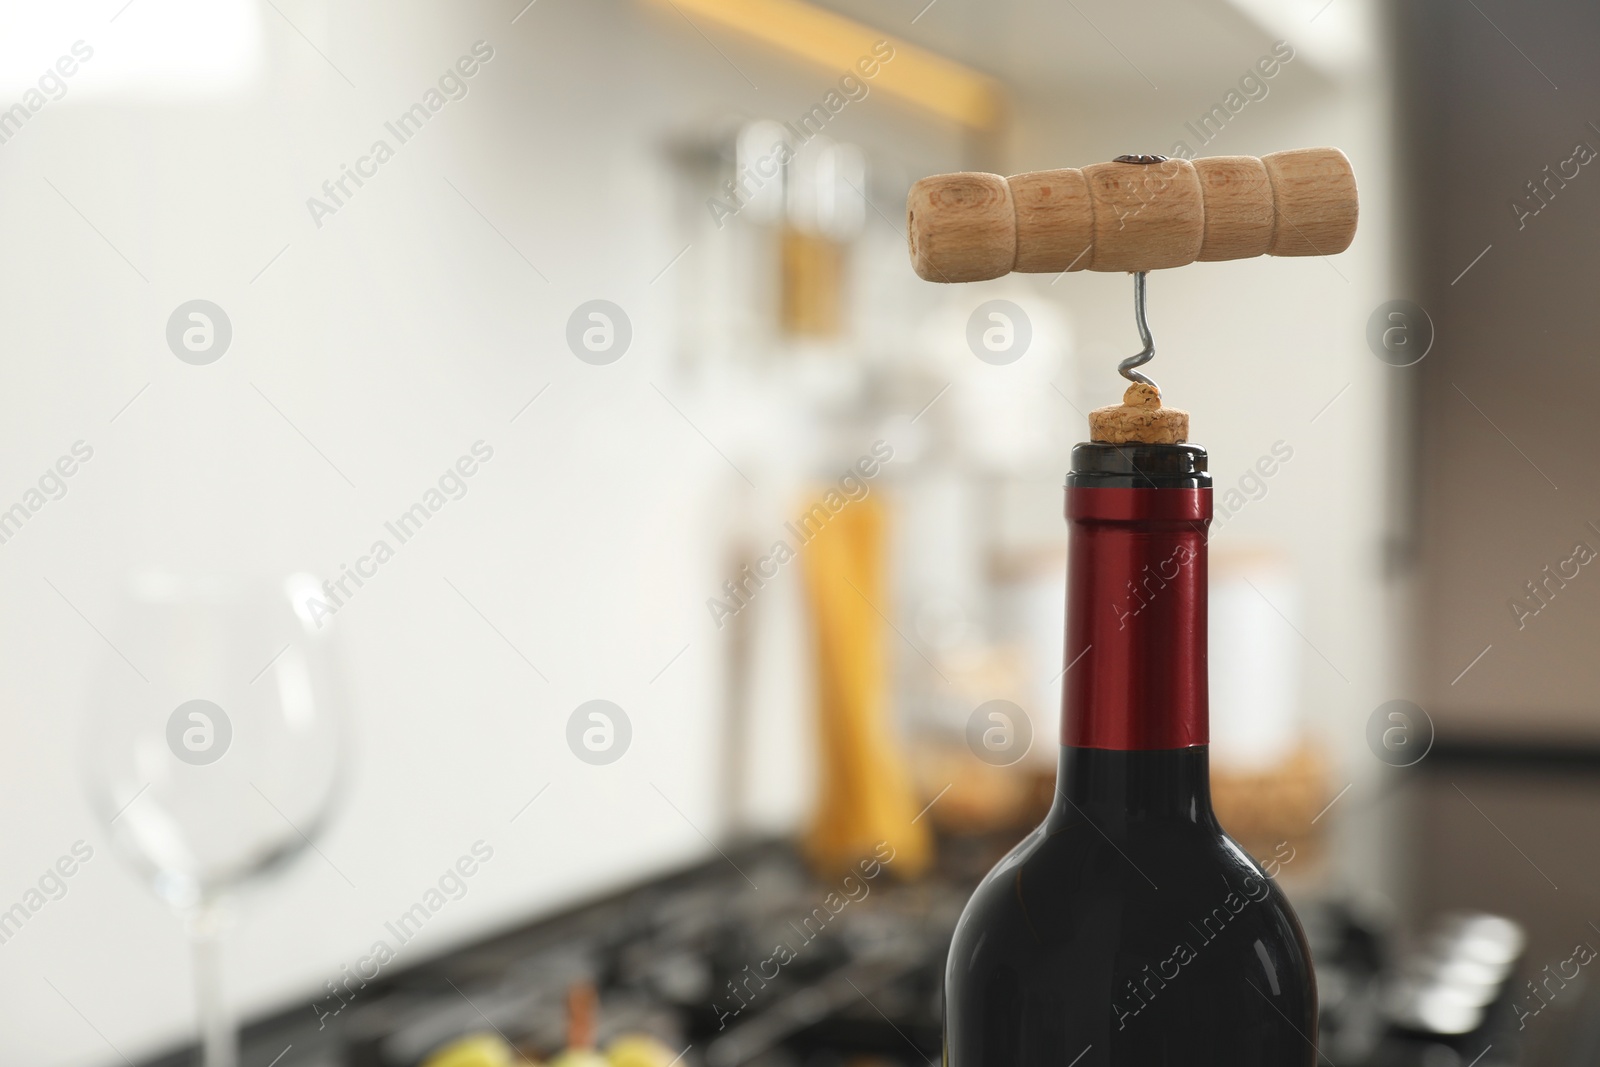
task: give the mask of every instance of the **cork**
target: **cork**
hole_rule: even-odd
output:
[[[1091,440],[1111,444],[1139,443],[1158,444],[1184,443],[1188,438],[1189,418],[1188,411],[1162,407],[1159,390],[1155,386],[1134,382],[1125,391],[1122,404],[1094,409],[1089,416]]]

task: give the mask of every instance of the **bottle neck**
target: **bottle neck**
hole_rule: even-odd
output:
[[[1113,839],[1130,822],[1149,820],[1173,820],[1215,826],[1210,794],[1208,746],[1202,745],[1160,750],[1121,750],[1063,746],[1059,757],[1057,791],[1049,821],[1052,827],[1086,818]]]
[[[1213,511],[1209,478],[1146,478],[1143,485],[1088,476],[1076,469],[1067,486],[1066,514],[1069,524],[1069,558],[1062,742],[1069,747],[1129,751],[1174,750],[1208,743],[1207,610],[1206,530]]]

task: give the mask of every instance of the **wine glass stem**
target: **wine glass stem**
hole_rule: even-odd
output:
[[[198,906],[190,923],[198,1019],[200,1028],[204,1067],[237,1067],[236,1034],[223,989],[221,952],[223,921],[216,904],[207,903]]]

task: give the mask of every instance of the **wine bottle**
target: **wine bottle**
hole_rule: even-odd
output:
[[[1049,816],[989,873],[973,894],[954,933],[945,976],[945,1067],[1305,1067],[1316,1064],[1316,992],[1309,951],[1297,918],[1272,878],[1220,828],[1209,799],[1205,540],[1213,506],[1206,452],[1193,444],[1077,444],[1066,490],[1070,545],[1061,751],[1056,794]]]

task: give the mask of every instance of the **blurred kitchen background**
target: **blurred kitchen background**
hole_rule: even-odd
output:
[[[246,1022],[245,1064],[495,1064],[509,1043],[540,1059],[597,1036],[619,1067],[917,1064],[936,1056],[941,942],[972,883],[1048,805],[1058,723],[1065,543],[1060,483],[1088,410],[1121,397],[1115,362],[1138,349],[1128,277],[1083,272],[944,287],[918,281],[905,255],[904,194],[923,174],[1080,166],[1130,152],[1217,156],[1335,144],[1351,157],[1363,201],[1356,243],[1337,257],[1198,264],[1149,279],[1156,377],[1210,451],[1220,513],[1212,541],[1213,767],[1223,824],[1280,873],[1317,947],[1327,1055],[1349,1064],[1577,1064],[1600,1058],[1600,1008],[1579,950],[1600,945],[1600,719],[1596,718],[1600,469],[1592,462],[1592,282],[1597,264],[1600,10],[1579,5],[1311,0],[1006,0],[465,0],[449,4],[298,0],[102,0],[0,5],[0,510],[1,837],[0,1063],[191,1063],[195,970],[173,887],[122,859],[159,830],[135,786],[106,771],[108,692],[168,713],[157,662],[190,641],[234,643],[249,693],[288,692],[281,663],[333,664],[316,702],[344,719],[314,786],[255,787],[295,864],[244,887],[224,942],[221,989]],[[191,581],[277,581],[308,574],[301,631],[126,622],[131,587],[182,601]],[[729,986],[882,839],[896,858],[736,1023]],[[392,963],[349,977],[419,900],[425,915]]]

